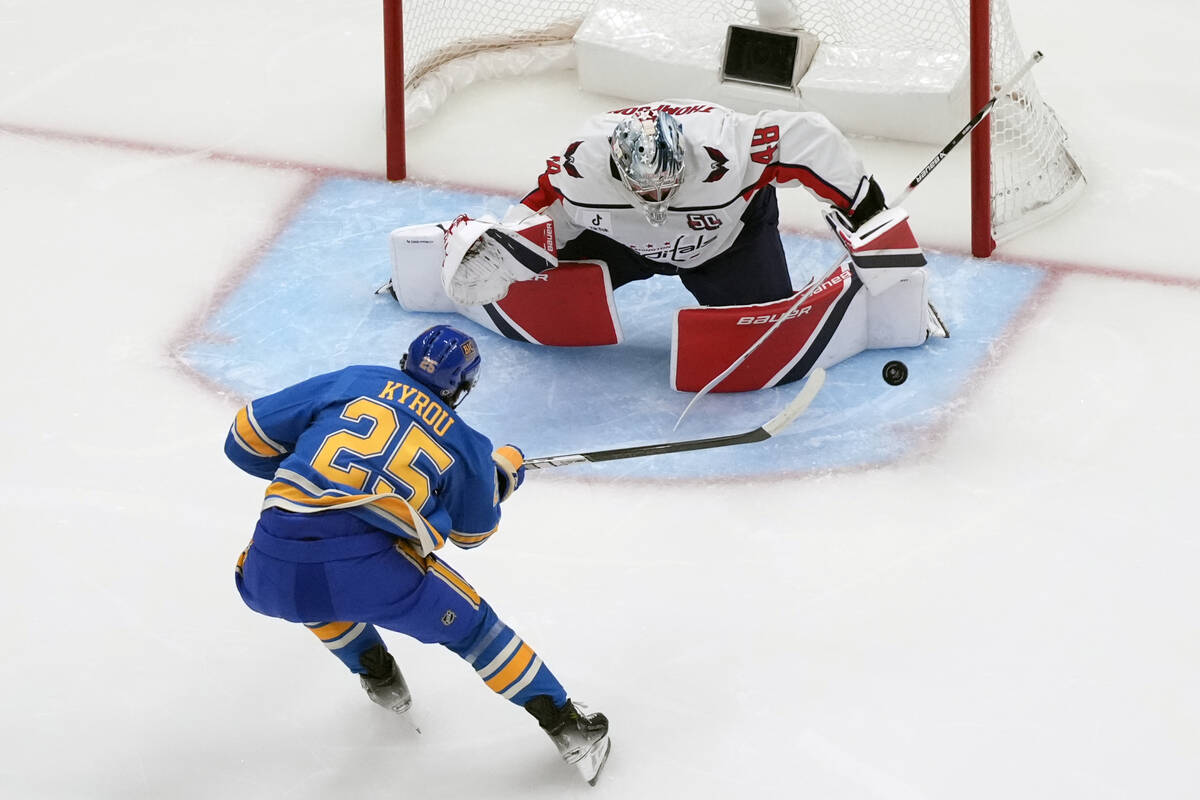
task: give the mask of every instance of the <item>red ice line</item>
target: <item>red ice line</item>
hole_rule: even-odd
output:
[[[219,396],[230,398],[237,406],[246,399],[231,397],[227,389],[187,365],[180,356],[188,346],[202,336],[206,322],[249,273],[319,186],[322,178],[345,177],[370,180],[386,180],[384,174],[322,165],[146,142],[118,137],[81,134],[29,126],[0,123],[0,132],[40,139],[131,150],[166,156],[199,155],[211,160],[305,173],[310,177],[277,217],[271,230],[247,252],[209,300],[170,342],[169,352],[175,364],[191,378]],[[1060,285],[1066,275],[1077,274],[1200,290],[1200,279],[1143,273],[1138,271],[1022,257],[1020,263],[1046,270],[1048,276],[1023,309],[1016,314],[995,344],[992,356],[979,365],[965,383],[966,388],[959,401],[966,401],[983,383],[982,376],[1002,359],[1016,335]],[[913,440],[910,457],[933,453],[950,430],[952,414],[945,414],[933,427],[911,432]],[[821,474],[844,474],[879,468],[880,464],[823,470]],[[438,182],[440,187],[501,194],[506,191]],[[779,480],[811,476],[812,470],[792,473],[775,473],[769,478]],[[640,484],[676,484],[675,479],[638,478]],[[746,476],[734,482],[761,482],[764,476]],[[433,185],[409,179],[409,183]],[[591,481],[607,482],[592,476]]]
[[[0,132],[42,139],[138,151],[167,156],[202,156],[209,159],[258,167],[307,173],[314,178],[345,177],[369,180],[387,180],[382,173],[294,161],[290,161],[174,145],[165,145],[117,137],[83,134],[23,125],[0,123]],[[1052,273],[1071,273],[1200,290],[1200,278],[1156,274],[1055,260],[1020,257],[1020,263],[1041,268]],[[410,183],[469,191],[503,194],[509,190],[480,186],[467,186],[450,183],[409,180]],[[312,186],[307,183],[300,193],[305,200],[312,192]],[[292,202],[287,210],[288,217],[299,208],[299,202]],[[964,256],[966,252],[950,249],[945,251]],[[279,235],[283,226],[279,226],[274,235]],[[269,240],[255,248],[261,249]]]

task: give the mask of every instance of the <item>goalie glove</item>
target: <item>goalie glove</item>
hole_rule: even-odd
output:
[[[514,281],[529,280],[557,265],[552,220],[540,215],[528,216],[516,222],[501,223],[491,219],[473,219],[461,214],[446,228],[441,278],[444,290],[453,301],[462,305],[480,305],[495,302],[503,298]]]
[[[524,454],[516,445],[508,444],[496,449],[492,455],[496,470],[496,503],[502,502],[512,495],[523,482],[525,475]]]

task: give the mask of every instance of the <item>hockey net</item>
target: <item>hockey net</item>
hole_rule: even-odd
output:
[[[385,26],[392,25],[387,54],[389,68],[388,178],[403,178],[403,129],[427,121],[450,93],[476,80],[530,74],[541,70],[573,67],[571,39],[598,0],[402,0],[385,0]],[[781,18],[815,35],[824,44],[950,54],[971,61],[972,111],[982,105],[998,85],[1026,61],[1006,0],[638,0],[638,7],[724,24],[776,26]],[[1083,175],[1067,146],[1067,137],[1053,110],[1040,96],[1032,72],[992,109],[990,128],[982,126],[973,134],[975,151],[989,154],[973,163],[973,251],[987,256],[994,246],[1063,209],[1083,187]],[[392,65],[397,60],[403,63],[403,79]]]

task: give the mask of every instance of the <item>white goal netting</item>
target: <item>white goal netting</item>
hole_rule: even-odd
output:
[[[410,127],[426,120],[450,91],[474,80],[572,66],[571,38],[597,2],[593,0],[515,0],[511,2],[481,2],[477,0],[407,0],[404,4],[404,55],[406,116]],[[799,27],[815,35],[823,44],[954,55],[965,62],[969,51],[970,0],[639,0],[638,7],[717,23]],[[992,112],[992,232],[997,241],[1007,239],[1065,206],[1083,185],[1083,175],[1067,147],[1067,136],[1051,108],[1042,100],[1031,73]],[[991,77],[994,86],[1013,74],[1026,59],[1005,0],[991,0]]]

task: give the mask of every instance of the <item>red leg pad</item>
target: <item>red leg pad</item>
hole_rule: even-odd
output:
[[[802,358],[811,367],[836,326],[856,286],[849,268],[843,265],[836,269],[795,311],[787,312],[805,290],[782,300],[761,304],[740,306],[687,308],[677,311],[672,347],[672,388],[681,391],[699,391],[744,353],[784,314],[787,319],[741,365],[713,388],[712,392],[737,392],[758,390],[803,377],[804,368],[796,374]]]
[[[503,300],[482,306],[491,322],[499,332],[509,338],[550,346],[589,346],[618,344],[623,339],[607,268],[599,262],[560,262],[559,266],[548,270],[531,280],[513,282]]]

